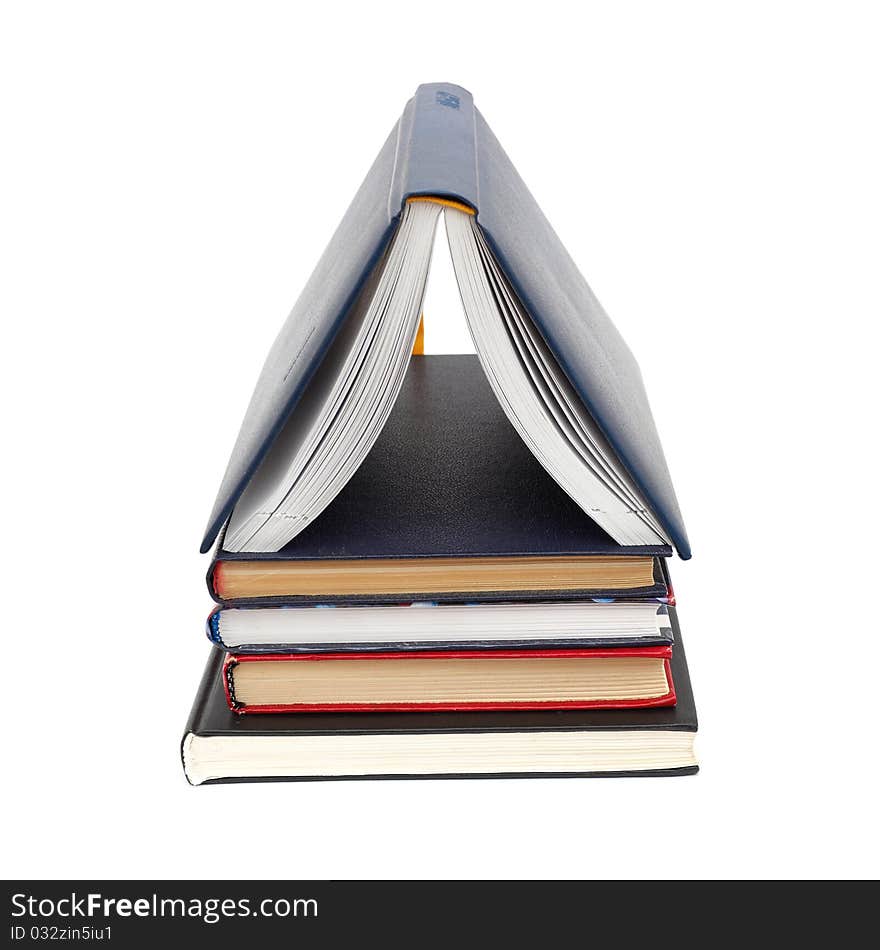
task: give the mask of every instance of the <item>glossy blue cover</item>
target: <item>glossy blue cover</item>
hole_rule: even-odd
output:
[[[465,89],[451,84],[420,85],[382,149],[271,350],[248,409],[203,539],[202,552],[209,549],[248,481],[292,411],[361,288],[387,246],[407,198],[420,195],[444,196],[471,206],[496,258],[566,375],[645,496],[682,558],[690,558],[689,542],[636,361],[556,235]]]

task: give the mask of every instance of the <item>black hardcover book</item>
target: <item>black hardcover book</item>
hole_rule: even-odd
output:
[[[670,545],[623,547],[612,540],[550,477],[519,436],[495,398],[475,355],[412,356],[403,388],[377,442],[330,507],[282,549],[272,553],[228,552],[220,543],[207,577],[210,593],[219,603],[382,603],[432,599],[452,602],[599,597],[667,598],[668,590],[661,559],[672,554]],[[340,567],[352,568],[351,590],[340,591]],[[490,574],[478,587],[468,586],[483,568]],[[537,578],[548,577],[540,588],[528,589],[528,578]],[[509,585],[518,572],[527,580],[515,588]],[[318,575],[323,568],[331,570],[324,588]],[[376,585],[391,585],[377,593]],[[493,590],[492,571],[498,579]]]
[[[671,669],[677,697],[676,707],[615,710],[427,713],[340,713],[237,715],[228,708],[221,674],[223,654],[212,649],[183,739],[182,754],[185,773],[191,784],[249,781],[387,778],[424,778],[679,775],[696,773],[698,765],[692,748],[697,719],[683,646],[674,610],[670,610],[675,639]]]

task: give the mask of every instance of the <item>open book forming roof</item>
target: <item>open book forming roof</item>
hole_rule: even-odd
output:
[[[391,239],[407,198],[427,195],[443,197],[470,206],[490,248],[556,360],[640,490],[682,558],[690,558],[690,546],[637,363],[476,107],[468,90],[451,84],[421,85],[390,134],[273,345],[248,408],[203,539],[202,550],[208,551],[236,502],[303,393],[364,284]]]

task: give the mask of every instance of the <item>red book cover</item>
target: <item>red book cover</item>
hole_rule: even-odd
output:
[[[478,651],[452,651],[371,653],[227,654],[223,669],[223,684],[229,708],[236,713],[367,712],[494,711],[610,708],[623,709],[649,707],[674,706],[676,699],[670,666],[672,647],[667,645],[637,648]],[[401,660],[429,663],[434,660],[473,659],[486,664],[486,677],[491,679],[493,661],[505,659],[592,658],[621,658],[626,657],[662,658],[667,688],[666,693],[647,698],[576,700],[398,702],[345,702],[341,695],[340,702],[260,704],[242,702],[236,694],[235,670],[243,663],[317,663],[379,661],[391,663]]]

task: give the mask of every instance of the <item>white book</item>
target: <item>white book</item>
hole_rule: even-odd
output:
[[[627,603],[566,602],[453,604],[415,603],[410,605],[307,607],[225,608],[215,611],[209,621],[209,636],[219,645],[231,651],[264,652],[421,649],[442,648],[475,649],[498,647],[530,647],[647,646],[672,642],[671,622],[666,606],[655,602]]]

